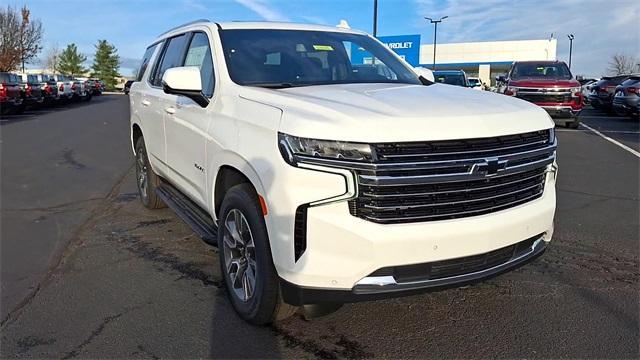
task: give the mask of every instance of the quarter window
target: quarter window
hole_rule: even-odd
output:
[[[200,71],[202,87],[202,91],[205,96],[210,97],[214,94],[213,93],[215,78],[209,41],[207,36],[203,33],[197,31],[193,36],[186,55],[184,63],[184,66],[195,66],[199,67]]]
[[[150,59],[158,45],[159,44],[155,44],[147,48],[147,49],[144,54],[143,57],[140,68],[139,68],[136,81],[141,81],[144,74],[149,63]]]

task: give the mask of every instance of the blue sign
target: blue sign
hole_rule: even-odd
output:
[[[419,66],[420,46],[420,35],[400,35],[396,36],[386,36],[378,37],[378,39],[388,47],[395,52],[412,66]],[[351,62],[354,64],[366,64],[372,62],[372,55],[361,48],[353,44],[351,51]]]

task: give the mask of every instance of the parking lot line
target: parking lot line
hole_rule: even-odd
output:
[[[607,136],[601,132],[583,123],[581,123],[581,127],[582,126],[599,136],[608,141],[629,152],[639,158],[640,158],[640,152],[637,151]]]

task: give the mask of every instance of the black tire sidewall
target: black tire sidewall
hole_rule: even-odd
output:
[[[145,207],[148,207],[151,202],[151,194],[148,193],[153,190],[151,188],[150,173],[151,169],[143,137],[140,137],[136,143],[136,166],[137,168],[138,157],[142,153],[144,157],[145,166],[147,167],[147,175],[146,179],[147,185],[146,190],[146,194],[143,195],[140,191],[137,176],[137,171],[136,174],[136,186],[137,186],[141,201]]]
[[[266,226],[253,189],[249,184],[240,184],[231,188],[225,196],[220,211],[218,238],[218,245],[221,269],[230,299],[234,307],[241,317],[251,323],[260,325],[268,323],[273,320],[273,316],[278,299],[278,281],[271,254]],[[246,302],[240,301],[234,292],[226,270],[223,246],[224,220],[231,209],[239,209],[247,220],[253,237],[255,249],[257,270],[254,296]]]

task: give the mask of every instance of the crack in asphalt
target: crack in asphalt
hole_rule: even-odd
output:
[[[2,211],[13,212],[54,212],[58,213],[62,211],[56,211],[59,210],[64,209],[64,211],[77,210],[82,210],[80,209],[66,209],[67,207],[75,205],[79,205],[85,203],[98,201],[107,199],[104,197],[95,197],[93,198],[84,199],[71,202],[65,203],[44,207],[22,208],[3,208]]]
[[[52,275],[61,265],[66,258],[73,253],[75,244],[80,242],[83,233],[98,221],[98,219],[109,215],[113,210],[114,201],[120,192],[120,188],[135,165],[131,164],[128,169],[124,172],[122,176],[112,187],[105,197],[101,198],[102,202],[92,209],[90,215],[85,222],[76,229],[67,243],[61,256],[59,256],[49,268],[47,272],[40,282],[36,284],[33,290],[22,299],[14,308],[7,312],[7,314],[0,322],[0,329],[4,329],[9,324],[16,320],[20,312],[27,307],[38,294],[46,282],[50,280]]]
[[[162,252],[160,248],[154,247],[150,243],[143,241],[141,236],[116,231],[107,236],[117,241],[124,243],[126,249],[141,259],[162,265],[180,274],[182,278],[199,281],[205,286],[213,286],[220,289],[224,286],[221,280],[215,280],[199,268],[197,264],[193,262],[186,262],[182,261],[174,254]]]
[[[57,341],[53,338],[46,339],[34,336],[27,336],[22,338],[17,341],[18,350],[18,354],[23,354],[35,347],[45,345],[51,345]]]
[[[91,333],[83,342],[78,345],[72,350],[64,355],[61,359],[68,359],[73,358],[79,355],[83,348],[88,345],[97,337],[101,334],[109,323],[121,317],[125,312],[111,316],[105,317],[96,329],[94,329]]]
[[[330,343],[335,346],[332,348],[325,347],[310,339],[303,339],[294,335],[290,332],[280,327],[272,326],[272,329],[276,335],[284,340],[286,348],[298,348],[320,359],[337,359],[341,358],[356,359],[364,359],[373,358],[375,355],[364,350],[362,346],[356,341],[348,339],[344,334],[334,334],[338,339]],[[321,335],[322,340],[328,340],[332,337],[329,335]]]
[[[564,192],[583,195],[598,197],[609,199],[621,200],[632,201],[639,201],[640,199],[638,198],[619,196],[609,195],[594,193],[579,191],[574,190],[570,190],[559,187],[557,187],[557,191],[560,192]]]
[[[72,149],[64,149],[62,155],[63,161],[58,164],[63,164],[68,165],[73,168],[77,170],[81,170],[86,168],[87,166],[84,164],[80,162],[75,159],[75,151]]]

